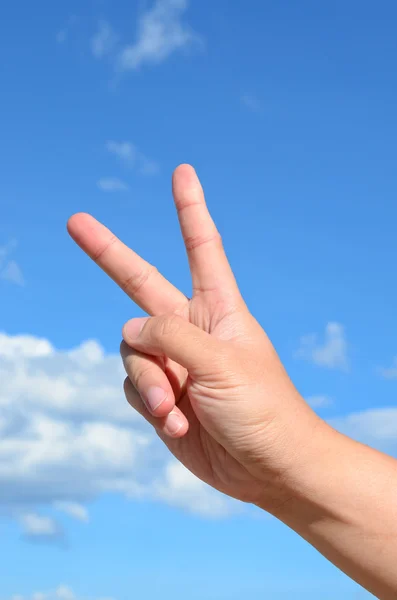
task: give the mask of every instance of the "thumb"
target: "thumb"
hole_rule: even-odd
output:
[[[215,361],[218,368],[225,354],[225,344],[177,315],[163,315],[158,317],[133,319],[126,324],[123,329],[123,338],[129,346],[143,353],[155,356],[166,356],[187,369],[190,375],[198,377],[204,375],[213,370]]]

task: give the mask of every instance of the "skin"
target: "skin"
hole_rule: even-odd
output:
[[[240,293],[223,248],[220,236],[208,211],[201,186],[193,168],[182,164],[173,175],[173,194],[191,271],[193,294],[190,300],[146,262],[88,214],[76,214],[68,222],[69,233],[80,246],[150,317],[135,319],[124,325],[121,352],[126,371],[125,394],[132,407],[151,423],[172,453],[199,478],[227,495],[259,506],[277,517],[300,534],[342,570],[381,598],[397,598],[397,494],[390,490],[389,481],[397,481],[396,461],[342,436],[320,419],[305,402],[290,380],[265,332],[250,313]],[[379,506],[386,518],[378,519]]]

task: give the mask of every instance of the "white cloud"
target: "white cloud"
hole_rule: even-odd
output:
[[[113,154],[130,166],[134,165],[136,161],[138,153],[136,147],[132,143],[128,142],[124,142],[108,141],[106,145],[107,151]]]
[[[138,154],[139,172],[143,175],[151,176],[156,175],[159,171],[159,164],[154,161],[140,153]]]
[[[89,522],[89,516],[88,511],[85,507],[80,504],[72,502],[60,502],[55,505],[56,509],[64,513],[77,520],[84,522]]]
[[[95,57],[100,59],[107,55],[112,51],[114,47],[117,42],[118,38],[111,26],[106,20],[99,21],[98,30],[91,40],[91,49],[94,56]]]
[[[253,112],[257,113],[261,112],[262,108],[262,106],[261,102],[258,97],[252,94],[244,94],[241,99],[242,102],[246,108]]]
[[[97,183],[98,188],[104,192],[125,192],[129,190],[129,186],[124,182],[118,178],[114,178],[110,177],[111,178],[101,178]]]
[[[383,368],[379,369],[380,375],[386,379],[397,379],[397,356],[393,358],[392,366],[388,368]]]
[[[121,70],[135,70],[146,64],[154,65],[162,62],[174,53],[195,45],[202,43],[200,37],[184,22],[182,17],[188,7],[188,0],[156,0],[151,9],[142,14],[138,23],[136,38],[134,43],[123,48],[118,57],[118,65]]]
[[[26,335],[12,337],[2,333],[0,337],[0,511],[19,522],[26,537],[56,541],[62,534],[62,513],[83,521],[88,519],[86,504],[105,493],[117,493],[128,498],[149,498],[173,504],[195,512],[218,515],[227,513],[229,505],[228,500],[210,489],[180,467],[170,466],[170,456],[150,427],[130,408],[124,397],[122,385],[125,375],[120,356],[105,353],[97,341],[88,341],[69,351],[58,350],[47,340]],[[53,516],[54,510],[58,511],[57,522]]]
[[[10,337],[5,334],[0,332],[0,359],[9,359],[26,358],[43,357],[51,355],[54,351],[53,346],[45,339],[27,335],[21,336]]]
[[[313,395],[315,396],[308,397],[306,400],[309,405],[314,408],[317,408],[329,406],[333,403],[332,402],[330,398],[324,395]]]
[[[329,420],[330,424],[343,433],[357,440],[384,451],[395,454],[397,451],[397,407],[391,407],[387,408],[377,408],[353,413],[346,416]]]
[[[106,148],[108,152],[114,155],[128,167],[134,169],[142,175],[155,175],[159,170],[157,163],[144,155],[133,143],[126,141],[123,142],[111,141],[106,142]]]
[[[16,285],[23,286],[24,284],[24,280],[22,272],[19,266],[16,261],[10,258],[10,256],[16,248],[16,242],[14,241],[7,245],[0,248],[0,279]]]
[[[68,587],[64,585],[60,585],[56,591],[56,597],[60,599],[61,600],[74,600],[77,598],[76,597],[72,590]]]
[[[21,270],[19,266],[14,260],[10,260],[5,266],[1,272],[1,278],[4,280],[17,285],[22,286],[24,285],[24,279]]]
[[[19,519],[23,532],[27,537],[34,538],[53,538],[61,535],[61,531],[59,526],[54,519],[34,513],[29,513],[25,514],[22,514]]]
[[[300,347],[296,353],[296,357],[310,361],[317,365],[335,369],[347,370],[349,366],[347,354],[347,343],[343,326],[338,323],[331,322],[327,324],[325,332],[325,337],[323,342],[319,341],[318,334],[312,334],[302,337],[300,341]]]
[[[197,478],[180,463],[175,460],[171,460],[166,467],[162,481],[159,482],[157,486],[158,496],[170,503],[184,508],[188,506],[196,512],[205,516],[215,517],[226,516],[229,511],[227,506],[223,497],[219,495],[215,496],[207,485]],[[236,510],[237,504],[230,502],[229,506],[230,510]]]
[[[19,595],[15,595],[9,600],[115,600],[109,597],[104,598],[92,597],[81,596],[76,594],[70,587],[62,584],[55,589],[44,592],[40,591],[34,592],[30,595],[28,597]]]

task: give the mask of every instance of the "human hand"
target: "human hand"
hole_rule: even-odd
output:
[[[129,403],[153,425],[161,438],[176,457],[202,480],[228,495],[255,504],[272,513],[302,536],[338,567],[378,597],[386,600],[397,597],[396,562],[397,558],[396,505],[396,461],[338,433],[315,415],[293,386],[263,329],[249,312],[239,292],[214,224],[207,210],[200,184],[192,167],[182,166],[174,174],[174,196],[189,259],[193,283],[193,298],[189,300],[148,264],[89,215],[74,215],[68,225],[72,237],[120,286],[151,318],[135,319],[124,325],[121,351],[127,373],[125,391]]]
[[[271,511],[286,501],[296,479],[312,454],[316,439],[328,428],[306,404],[289,379],[268,337],[249,311],[239,291],[216,228],[207,210],[201,186],[193,169],[185,165],[176,170],[173,180],[174,197],[191,269],[193,292],[191,301],[160,275],[157,270],[129,249],[89,215],[79,214],[72,217],[68,224],[69,233],[88,255],[142,308],[152,317],[148,319],[134,319],[124,326],[121,351],[128,377],[125,383],[125,393],[130,404],[152,424],[172,453],[199,478],[222,492],[240,500],[258,504]]]

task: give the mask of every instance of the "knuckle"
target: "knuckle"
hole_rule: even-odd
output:
[[[150,279],[158,273],[157,268],[151,265],[149,265],[143,269],[139,272],[133,274],[122,281],[120,285],[124,292],[131,296],[134,296],[140,293],[142,289],[148,281]]]
[[[118,240],[116,236],[112,235],[110,239],[103,245],[102,245],[95,249],[92,255],[93,260],[98,263],[99,263],[106,253],[108,253],[110,249],[113,245],[117,244]]]
[[[150,375],[153,370],[153,365],[145,365],[140,361],[132,361],[132,369],[131,378],[136,389],[140,389],[142,380],[146,378],[149,379]]]
[[[212,244],[221,247],[222,245],[222,239],[218,231],[205,235],[200,234],[200,235],[193,236],[185,238],[185,245],[188,252],[190,253],[199,248],[207,244]]]

